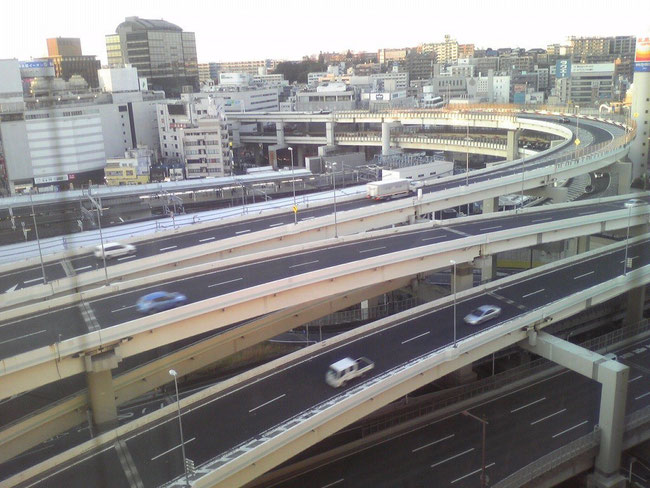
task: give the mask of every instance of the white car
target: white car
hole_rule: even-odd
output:
[[[627,208],[631,208],[644,205],[647,205],[647,201],[640,199],[636,198],[632,198],[634,199],[627,200],[623,205]]]
[[[501,308],[495,305],[482,305],[463,318],[465,322],[471,325],[478,325],[486,321],[490,320],[499,316],[501,312]]]
[[[132,245],[128,244],[123,244],[114,242],[112,243],[108,243],[101,245],[96,246],[94,250],[94,256],[98,259],[102,259],[102,250],[104,251],[106,260],[119,257],[131,255],[136,253],[136,247]]]

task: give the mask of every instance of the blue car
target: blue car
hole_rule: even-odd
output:
[[[175,292],[156,291],[140,298],[137,303],[137,309],[140,313],[147,314],[154,313],[173,308],[183,305],[187,303],[187,297],[181,293]]]

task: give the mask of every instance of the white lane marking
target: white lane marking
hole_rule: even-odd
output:
[[[557,415],[566,411],[567,409],[565,408],[535,421],[530,422],[530,424],[531,426],[541,422]]]
[[[502,228],[502,226],[491,226],[493,227],[481,228],[480,227],[479,231],[483,231],[497,229]]]
[[[573,278],[574,280],[590,275],[595,273],[595,271],[591,271],[586,273],[585,273],[581,275],[577,276]]]
[[[582,422],[559,433],[552,436],[552,438],[555,438],[574,429],[579,427],[589,422],[586,420]]]
[[[87,266],[80,267],[78,268],[74,268],[77,270],[75,271],[79,271],[92,268],[94,267],[90,265]]]
[[[136,255],[132,255],[134,254],[131,255],[118,258],[117,257],[117,261],[122,261],[128,259],[132,259],[136,258]],[[175,245],[174,247],[176,247]]]
[[[311,220],[316,218],[315,216],[311,216],[309,217],[305,217],[301,219],[302,221]]]
[[[151,462],[177,449],[181,447],[181,446],[180,442],[179,444],[151,458]],[[186,445],[195,440],[195,438],[191,438],[182,444]]]
[[[333,482],[326,485],[324,485],[320,488],[328,488],[340,483],[340,482],[344,481],[344,478],[342,478],[338,480]]]
[[[313,260],[315,261],[311,261],[299,264],[289,266],[292,268],[309,265],[310,264],[314,264],[319,262],[319,260]]]
[[[445,235],[432,237],[424,238],[422,239],[423,243],[424,241],[433,240],[441,239],[447,237],[446,233]]]
[[[111,313],[113,313],[128,309],[136,307],[135,303],[134,305],[125,306],[118,309],[112,310],[111,309]]]
[[[535,219],[530,222],[534,223],[546,221],[554,219],[551,217],[545,217],[547,218]]]
[[[360,250],[359,253],[370,252],[379,250],[384,249],[386,249],[386,246],[381,246],[383,247],[371,248],[373,249]]]
[[[640,375],[634,378],[629,380],[628,383],[630,383],[638,380],[639,379],[640,379],[644,376]]]
[[[236,230],[235,234],[239,234],[251,232],[251,230],[249,229],[245,229],[247,230],[237,231]]]
[[[241,277],[239,278],[238,278],[222,282],[209,285],[208,284],[208,288],[209,288],[226,284],[242,280],[243,278]]]
[[[162,251],[160,252],[167,250],[174,249],[178,247],[179,246],[175,245],[173,246],[169,246],[164,248],[160,248],[159,251]]]
[[[32,336],[42,333],[46,332],[46,330],[42,330],[35,332],[31,333],[21,336],[10,339],[4,341],[0,341],[0,344],[4,344]]]
[[[15,291],[18,285],[19,284],[16,284],[14,285],[5,291],[5,293],[9,293]]]
[[[216,239],[216,237],[212,236],[214,237],[203,238],[205,239],[199,239],[199,242],[205,242]]]
[[[286,394],[283,394],[279,396],[260,405],[249,410],[249,413],[251,413],[257,410],[286,396]]]
[[[546,397],[543,397],[539,399],[527,404],[520,407],[514,409],[510,411],[510,413],[514,413],[528,407],[540,402],[546,400]]]
[[[459,457],[468,453],[474,451],[474,448],[471,448],[467,450],[443,460],[436,463],[430,466],[432,468],[449,461]]]
[[[439,443],[454,437],[455,435],[456,434],[452,434],[445,437],[429,443],[416,448],[412,450],[412,453],[416,452],[423,449]]]
[[[583,212],[577,214],[579,215],[587,215],[592,214],[597,212],[595,211],[586,211],[588,212]]]
[[[545,289],[543,288],[533,292],[532,292],[522,296],[522,298],[525,298],[534,295],[543,291],[545,291]]]
[[[419,338],[425,336],[431,332],[429,331],[423,333],[409,339],[405,340],[401,342],[402,345],[411,341]]]
[[[280,223],[270,224],[269,227],[274,227],[284,225],[286,225],[282,222],[278,222]]]
[[[637,397],[635,397],[635,400],[638,400],[647,396],[650,395],[650,392],[646,392],[648,393],[645,393]]]
[[[453,484],[464,479],[468,477],[476,474],[482,471],[483,468],[480,468],[476,470],[463,476],[451,481],[451,484]],[[495,465],[497,463],[493,462],[485,466],[486,469],[491,467]]]
[[[37,278],[29,280],[24,280],[23,283],[25,283],[25,284],[43,280],[43,277],[38,277],[40,278]]]

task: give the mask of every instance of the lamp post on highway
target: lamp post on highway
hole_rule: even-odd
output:
[[[481,471],[480,484],[481,488],[485,488],[487,486],[486,465],[486,458],[485,460],[486,452],[486,427],[488,423],[485,418],[486,417],[481,418],[476,416],[466,410],[462,412],[463,415],[471,417],[477,420],[482,423],[482,467]]]
[[[579,105],[575,105],[576,123],[576,143],[575,141],[576,149],[576,157],[577,157],[579,145],[580,144],[579,135],[579,116],[578,118],[579,110]]]
[[[293,201],[294,220],[294,224],[297,224],[297,213],[296,196],[295,185],[294,162],[294,152],[292,147],[288,147],[288,149],[291,153],[291,163],[292,179]]]
[[[47,280],[45,272],[43,258],[40,243],[35,215],[33,200],[31,192],[29,193],[31,208],[31,212],[35,229],[35,235],[39,252],[40,261],[43,279],[43,283],[46,284]]]
[[[456,260],[450,260],[450,263],[452,266],[453,294],[453,343],[454,341],[453,347],[456,348],[457,346],[457,342],[456,311]]]
[[[336,162],[332,162],[331,164],[333,180],[333,191],[334,213],[334,220],[335,234],[335,238],[338,238],[337,223],[337,219],[336,196],[336,168],[338,163]]]
[[[182,423],[180,405],[179,395],[177,381],[177,373],[175,369],[170,369],[169,373],[174,379],[175,390],[177,403],[178,421],[179,425],[181,448],[183,465],[185,476],[186,486],[190,486],[186,457],[185,453]]]
[[[628,261],[628,248],[629,240],[630,226],[631,212],[632,206],[628,207],[628,214],[626,234],[626,241],[624,257],[624,265],[623,274],[625,277],[627,273]]]

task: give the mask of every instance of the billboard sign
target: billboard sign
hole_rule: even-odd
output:
[[[634,72],[650,72],[650,37],[645,37],[643,38],[637,38],[636,45],[635,61],[635,65]]]
[[[34,180],[34,184],[38,185],[39,184],[53,183],[57,182],[68,181],[68,175],[57,175],[55,176],[39,177],[35,177]]]

